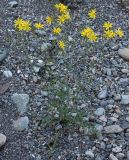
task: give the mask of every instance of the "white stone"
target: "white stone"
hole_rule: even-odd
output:
[[[129,104],[129,95],[122,95],[121,98],[121,104]]]
[[[108,134],[109,134],[112,133],[110,134],[115,133],[119,133],[123,131],[123,129],[118,125],[112,125],[104,127],[104,132]]]
[[[122,150],[123,149],[119,146],[115,146],[117,147],[112,148],[112,152],[117,153],[121,152]]]
[[[129,61],[129,48],[122,48],[124,49],[119,49],[118,54],[124,59],[128,61]]]
[[[110,154],[109,157],[110,160],[118,160],[117,157],[116,157],[112,154]]]
[[[6,136],[5,135],[0,133],[0,147],[2,147],[6,142]]]
[[[27,130],[28,129],[29,119],[26,115],[25,117],[22,117],[17,120],[13,122],[13,126],[15,130],[20,131]]]
[[[11,78],[12,76],[12,72],[9,70],[5,70],[7,71],[3,71],[3,75],[7,78]]]
[[[101,107],[99,108],[95,111],[95,115],[98,116],[104,115],[105,113],[105,109]]]
[[[85,152],[86,156],[87,156],[91,158],[94,158],[94,154],[92,150],[88,150]]]

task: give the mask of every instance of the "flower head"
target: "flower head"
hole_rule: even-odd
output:
[[[58,43],[59,48],[64,49],[65,48],[65,44],[64,41],[60,40]]]
[[[93,31],[94,30],[88,27],[84,29],[83,29],[81,33],[82,37],[88,38],[90,41],[96,42],[98,39],[98,35]]]
[[[107,21],[107,22],[104,23],[103,26],[104,29],[107,30],[111,29],[113,25],[111,24],[113,23],[111,23]]]
[[[65,5],[61,3],[57,4],[55,4],[55,7],[57,10],[58,11],[62,14],[67,13],[69,11],[68,6]]]
[[[44,25],[40,23],[35,23],[34,25],[36,29],[40,29],[44,28]]]
[[[104,33],[104,37],[108,38],[106,39],[111,39],[115,37],[116,35],[116,33],[112,30],[105,30]]]
[[[18,19],[14,21],[14,24],[15,28],[19,30],[20,31],[26,31],[27,32],[31,30],[31,24],[29,20],[24,20],[20,18],[18,18]]]
[[[91,19],[95,19],[96,17],[96,9],[93,9],[89,11],[88,15]]]
[[[66,14],[59,15],[57,21],[61,24],[65,23],[65,21],[69,20],[71,18],[69,13],[64,13]]]
[[[122,29],[120,28],[118,28],[115,32],[117,36],[121,37],[120,38],[124,36],[124,33]]]
[[[50,25],[51,25],[52,21],[53,21],[52,17],[48,16],[46,18],[46,23]]]
[[[62,28],[56,27],[53,29],[53,33],[56,35],[60,34],[62,30],[60,29]]]

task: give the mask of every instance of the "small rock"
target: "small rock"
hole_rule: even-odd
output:
[[[98,116],[104,115],[105,113],[105,109],[101,107],[99,108],[95,111],[95,115]]]
[[[104,131],[106,134],[115,133],[119,133],[123,131],[123,129],[118,125],[109,125],[111,126],[104,127]]]
[[[89,158],[94,158],[94,154],[92,150],[89,150],[85,152],[86,156],[91,157]]]
[[[129,151],[127,151],[127,160],[129,160]]]
[[[129,104],[129,95],[122,95],[121,98],[121,104]]]
[[[112,154],[110,154],[109,157],[110,160],[118,160],[117,157],[116,157]]]
[[[50,47],[51,49],[51,44],[49,43],[43,43],[41,46],[41,50],[42,52],[47,51]]]
[[[117,146],[114,148],[112,148],[112,152],[117,153],[121,152],[122,151],[121,147]]]
[[[112,50],[117,51],[118,51],[118,50],[120,46],[117,44],[113,45],[111,47]]]
[[[48,92],[46,91],[41,91],[41,93],[43,97],[47,97],[48,96]]]
[[[27,110],[27,105],[29,101],[29,95],[25,94],[20,94],[14,93],[11,98],[14,104],[16,104],[16,106],[18,109],[18,110],[20,113],[21,114],[25,113]]]
[[[119,94],[115,94],[114,96],[114,100],[117,101],[121,100],[121,95]]]
[[[126,117],[126,121],[129,122],[129,117]]]
[[[9,70],[5,71],[3,71],[3,75],[7,78],[11,78],[12,76],[12,72]]]
[[[127,48],[122,48],[124,49],[119,49],[118,54],[124,59],[128,61],[129,61],[129,49]]]
[[[129,73],[129,70],[127,69],[121,69],[121,72],[126,74]]]
[[[16,129],[14,130],[20,131],[27,130],[28,129],[29,119],[26,115],[25,117],[22,117],[17,120],[13,122],[13,127]]]
[[[17,1],[12,1],[10,2],[9,3],[10,7],[14,8],[18,6],[18,5]]]
[[[33,68],[36,74],[37,73],[38,73],[40,69],[40,67],[34,66]]]
[[[126,156],[125,155],[124,153],[119,153],[115,156],[120,160],[124,160],[122,159]]]
[[[6,136],[5,135],[0,133],[0,147],[2,147],[6,142]]]
[[[43,30],[35,30],[35,33],[40,36],[46,36],[46,32]]]
[[[7,54],[6,50],[0,50],[0,62],[1,62],[6,58]]]
[[[103,99],[107,97],[107,89],[102,90],[98,95],[98,98],[101,99]]]

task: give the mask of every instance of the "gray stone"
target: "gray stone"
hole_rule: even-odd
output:
[[[99,100],[100,99],[103,99],[107,97],[107,89],[103,89],[105,90],[100,91],[98,95]]]
[[[29,119],[26,115],[25,117],[22,117],[17,120],[13,122],[13,126],[16,131],[20,131],[27,130],[28,129]]]
[[[51,44],[49,43],[43,43],[41,46],[41,50],[42,52],[47,51],[50,47],[51,49]]]
[[[6,50],[0,50],[0,62],[1,62],[6,58],[7,54]]]
[[[116,157],[112,154],[109,155],[109,160],[118,160],[117,157]]]
[[[41,67],[35,66],[33,66],[34,72],[37,73],[39,72],[40,68]]]
[[[127,151],[127,160],[129,160],[129,151]]]
[[[18,6],[18,2],[16,1],[12,1],[10,2],[9,3],[10,7],[14,8]]]
[[[122,78],[119,80],[119,84],[125,86],[129,85],[129,78]]]
[[[94,154],[92,150],[87,150],[85,153],[85,155],[91,158],[94,158]]]
[[[129,117],[126,117],[126,121],[129,122]]]
[[[122,95],[121,98],[121,104],[129,104],[129,95]]]
[[[121,152],[122,150],[123,149],[119,146],[115,146],[117,147],[112,148],[112,152],[117,153]]]
[[[128,61],[129,61],[129,48],[122,48],[124,49],[119,49],[118,54],[124,59]]]
[[[129,73],[129,70],[127,69],[121,69],[121,72],[126,74]]]
[[[12,76],[12,72],[9,70],[5,70],[7,71],[3,71],[3,75],[7,78],[11,78]]]
[[[27,94],[20,94],[14,93],[11,98],[14,104],[16,104],[16,106],[18,109],[18,110],[20,113],[21,114],[25,113],[27,110],[27,105],[29,101],[29,95]]]
[[[104,131],[106,134],[115,133],[119,133],[123,131],[123,129],[118,125],[112,125],[104,127]]]
[[[121,95],[119,94],[115,94],[114,96],[114,100],[117,101],[121,100]]]
[[[46,32],[43,30],[36,30],[35,33],[40,36],[46,36]]]
[[[48,92],[46,91],[41,91],[42,96],[47,97],[48,96]]]
[[[98,116],[104,115],[105,113],[105,109],[101,107],[99,108],[95,111],[95,115]]]
[[[6,136],[4,134],[0,133],[0,147],[2,147],[6,142]]]

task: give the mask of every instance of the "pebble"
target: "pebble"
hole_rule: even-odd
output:
[[[117,153],[121,152],[122,150],[120,146],[115,146],[117,147],[112,148],[112,152]]]
[[[12,76],[12,72],[9,70],[5,70],[7,71],[3,71],[3,75],[7,78],[11,78]]]
[[[117,157],[116,157],[112,154],[109,155],[109,160],[118,160]]]
[[[28,129],[29,119],[26,115],[25,117],[22,117],[17,120],[13,122],[13,126],[16,131],[20,131],[27,130]]]
[[[50,46],[51,48],[51,44],[49,43],[43,43],[41,46],[41,51],[43,52],[48,50],[49,48]]]
[[[0,50],[0,62],[1,62],[5,59],[7,55],[7,51],[5,50]]]
[[[107,89],[103,89],[105,90],[100,91],[98,95],[99,100],[100,99],[103,99],[107,97]]]
[[[129,151],[127,151],[127,160],[129,160]]]
[[[104,127],[104,131],[106,134],[115,133],[119,133],[123,131],[123,129],[118,125],[112,125]]]
[[[41,67],[35,66],[33,66],[34,72],[37,73],[39,72],[40,68]]]
[[[119,55],[124,59],[128,61],[129,61],[129,49],[127,48],[122,48],[124,49],[119,49],[118,52]]]
[[[129,117],[126,117],[126,121],[129,122]]]
[[[129,104],[129,95],[122,95],[121,98],[121,104]]]
[[[129,70],[127,69],[121,69],[121,72],[126,74],[129,73]]]
[[[95,115],[98,116],[104,115],[105,113],[105,109],[101,107],[99,108],[95,111]]]
[[[6,142],[6,136],[4,134],[0,133],[0,147],[2,147]]]
[[[94,158],[94,154],[92,150],[87,150],[85,153],[85,155],[91,158]]]
[[[119,94],[115,94],[114,96],[114,100],[117,101],[121,100],[121,95]]]
[[[14,8],[18,6],[18,2],[16,1],[12,1],[10,2],[9,3],[10,7]]]
[[[27,110],[27,105],[29,102],[29,95],[27,94],[20,94],[14,93],[11,98],[13,102],[16,106],[18,110],[18,113],[19,111],[21,115],[22,114],[26,112]]]

